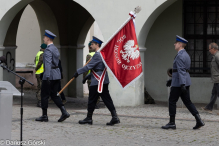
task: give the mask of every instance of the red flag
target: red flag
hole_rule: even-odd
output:
[[[108,68],[113,74],[114,76],[123,88],[128,87],[126,86],[137,79],[143,74],[139,48],[138,45],[135,28],[134,19],[134,15],[130,14],[132,18],[128,21],[118,33],[116,33],[114,37],[101,49],[100,53],[102,57],[103,61]]]

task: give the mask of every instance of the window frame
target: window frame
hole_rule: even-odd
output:
[[[191,59],[191,63],[190,74],[192,77],[209,77],[210,75],[210,64],[211,60],[208,58],[211,58],[211,54],[209,54],[208,49],[209,42],[208,41],[211,40],[210,42],[214,42],[219,43],[219,33],[216,29],[219,24],[219,19],[217,20],[219,13],[219,2],[216,0],[184,0],[183,3],[183,32],[184,36],[189,42],[186,48],[185,47],[186,50],[189,54]],[[198,24],[202,24],[203,26],[203,34],[196,34],[196,30],[195,25]],[[187,30],[188,24],[193,24],[194,26],[194,33],[192,34],[188,34]],[[197,13],[203,14],[203,23],[196,23],[197,19],[196,18],[196,14],[199,14]],[[203,43],[203,49],[199,51],[196,45],[196,41],[198,40],[203,40],[202,45]],[[208,23],[208,19],[211,13],[215,13],[215,18],[216,18],[214,23]],[[187,14],[191,14],[195,17],[193,18],[194,22],[193,23],[189,23],[185,20],[187,20]],[[212,27],[212,35],[208,34],[208,25],[211,24],[215,27],[214,28]],[[194,40],[194,49],[189,49],[190,43],[189,39],[190,40]],[[216,7],[215,12],[209,12],[208,9],[210,7]],[[196,52],[200,52],[202,51],[203,57],[202,55],[202,60],[200,60],[201,57],[197,55],[198,53]],[[192,12],[188,11],[189,7],[193,7]],[[200,8],[200,12],[195,11],[199,6]],[[200,58],[197,62],[196,58]],[[201,11],[201,8],[203,8],[203,11]],[[213,34],[214,30],[216,34]],[[199,64],[199,68],[198,66],[197,68],[197,64]],[[216,4],[211,4],[211,3],[215,3]]]

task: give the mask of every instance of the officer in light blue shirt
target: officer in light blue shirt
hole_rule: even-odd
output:
[[[176,129],[175,119],[176,111],[176,103],[180,97],[187,108],[190,112],[195,118],[196,119],[196,123],[195,127],[192,128],[194,129],[198,129],[206,124],[202,121],[196,108],[192,102],[191,103],[189,89],[191,82],[189,71],[191,62],[190,57],[184,48],[185,48],[188,41],[180,36],[176,36],[175,49],[178,53],[174,59],[172,73],[172,77],[173,78],[168,81],[167,82],[167,86],[171,86],[171,89],[169,99],[169,110],[170,122],[166,125],[161,127],[164,129]]]

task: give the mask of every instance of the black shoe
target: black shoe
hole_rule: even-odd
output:
[[[40,117],[35,119],[35,121],[46,122],[48,122],[47,109],[42,109],[42,116]]]
[[[80,119],[79,124],[88,124],[92,125],[93,124],[93,120],[87,117],[83,120],[81,120]]]
[[[163,129],[176,129],[175,120],[175,115],[174,117],[170,117],[170,119],[169,123],[164,126],[160,127]]]
[[[111,112],[112,118],[110,122],[108,123],[106,123],[106,125],[110,125],[113,126],[115,124],[119,124],[120,123],[120,119],[119,119],[115,110]]]
[[[87,116],[84,120],[80,120],[79,123],[80,124],[88,124],[92,125],[93,124],[92,115],[93,113],[92,112],[88,112],[87,115]]]
[[[205,124],[201,119],[199,114],[197,114],[194,116],[196,120],[196,124],[194,128],[193,126],[194,131],[196,129],[198,129],[205,125]]]
[[[62,113],[62,114],[59,120],[58,121],[58,122],[62,122],[68,118],[70,117],[70,115],[66,110],[64,106],[63,105],[60,109]]]
[[[175,123],[168,123],[167,125],[160,127],[163,129],[176,129],[176,127]]]
[[[44,115],[40,117],[35,119],[35,121],[46,122],[48,122],[48,116],[46,115]]]
[[[38,101],[37,106],[37,107],[41,107],[41,101]]]

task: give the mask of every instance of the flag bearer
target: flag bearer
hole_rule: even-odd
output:
[[[78,77],[78,75],[82,74],[90,70],[91,70],[90,76],[91,78],[91,82],[89,90],[89,92],[88,111],[87,116],[84,120],[80,120],[79,123],[80,124],[93,124],[92,116],[95,109],[95,106],[97,102],[99,96],[101,96],[102,99],[106,106],[109,110],[111,112],[112,118],[110,122],[105,125],[112,125],[120,123],[120,121],[117,115],[116,110],[115,108],[108,89],[109,81],[108,75],[106,71],[106,68],[101,58],[100,53],[101,52],[96,52],[100,49],[102,42],[102,41],[95,37],[94,36],[92,42],[91,46],[93,50],[94,49],[96,53],[94,55],[91,61],[85,66],[77,70],[73,76],[74,78]]]

